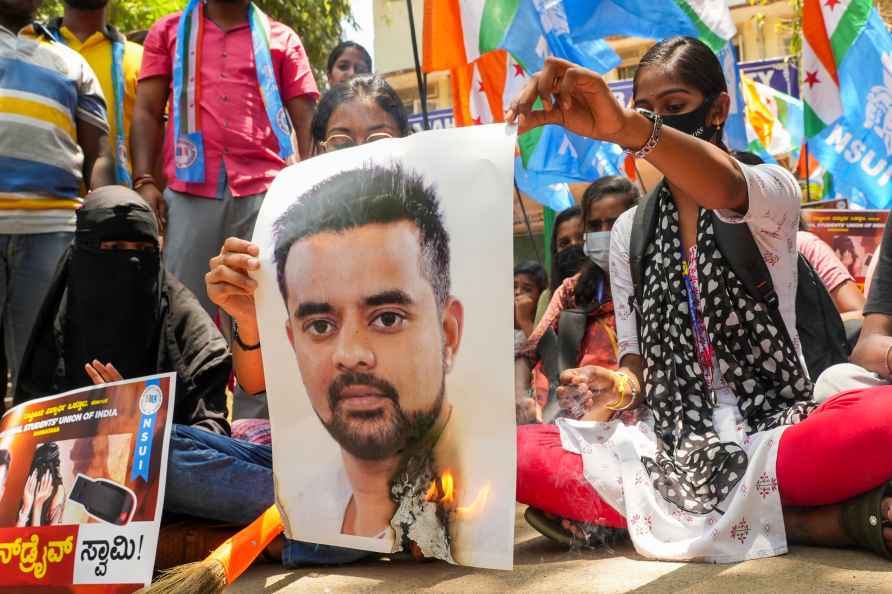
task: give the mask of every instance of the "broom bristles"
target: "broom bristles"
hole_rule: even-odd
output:
[[[273,505],[248,526],[223,543],[202,561],[185,564],[166,570],[155,582],[139,591],[147,594],[220,594],[244,572],[264,550],[284,529],[277,506]]]
[[[221,594],[227,586],[226,573],[222,563],[218,560],[209,558],[202,561],[185,564],[164,571],[159,578],[147,587],[138,591],[144,594]]]

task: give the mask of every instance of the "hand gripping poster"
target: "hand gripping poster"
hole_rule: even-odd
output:
[[[151,581],[163,502],[168,445],[171,428],[169,406],[174,396],[175,374],[170,373],[86,388],[24,403],[7,411],[0,422],[0,591],[132,593]]]
[[[283,170],[273,183],[258,218],[253,239],[261,250],[256,299],[270,409],[277,500],[289,538],[382,553],[408,552],[457,564],[506,569],[512,568],[515,480],[515,437],[513,383],[512,300],[512,188],[515,135],[512,128],[494,125],[419,133],[403,139],[388,139],[322,155]]]

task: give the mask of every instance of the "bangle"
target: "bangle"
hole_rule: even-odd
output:
[[[233,318],[232,322],[233,338],[239,346],[241,350],[246,351],[253,351],[259,349],[261,345],[260,341],[253,345],[248,345],[243,342],[238,332],[238,326],[237,322]]]
[[[886,352],[884,360],[886,365],[887,371],[886,377],[889,378],[892,374],[892,368],[890,368],[889,357],[892,352],[892,344],[891,342]]]
[[[152,185],[158,188],[157,183],[154,178],[152,174],[143,174],[135,178],[133,182],[133,189],[138,190],[143,187],[147,185]]]
[[[631,155],[637,160],[644,159],[648,154],[654,150],[661,138],[661,133],[663,121],[661,116],[657,113],[642,109],[635,110],[652,122],[653,126],[650,137],[643,147],[635,151],[627,148],[624,152]]]
[[[631,379],[627,373],[619,371],[614,373],[615,380],[621,397],[616,401],[606,405],[606,408],[616,411],[624,411],[629,409],[634,403],[638,393],[632,384]],[[629,402],[625,404],[625,397],[628,392],[631,396]]]

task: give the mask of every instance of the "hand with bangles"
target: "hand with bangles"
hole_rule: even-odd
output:
[[[556,395],[560,406],[567,416],[581,420],[606,422],[618,411],[628,410],[638,405],[640,390],[637,378],[633,374],[623,370],[614,371],[598,366],[586,366],[581,368],[565,370],[560,377],[561,386],[557,388]]]

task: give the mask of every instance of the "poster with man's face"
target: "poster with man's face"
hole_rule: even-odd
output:
[[[388,554],[402,551],[459,564],[508,569],[512,566],[515,484],[515,439],[513,386],[512,219],[514,132],[501,124],[421,133],[402,139],[384,140],[318,156],[284,170],[273,183],[259,215],[253,239],[262,252],[256,299],[272,428],[277,499],[289,538]]]

